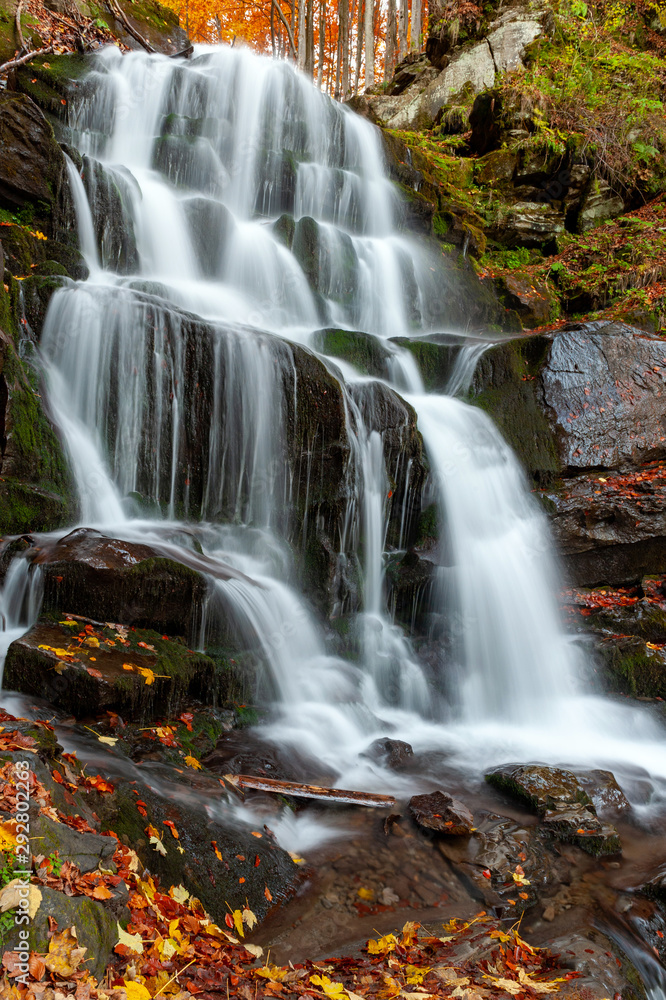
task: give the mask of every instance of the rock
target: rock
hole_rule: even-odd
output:
[[[135,273],[139,270],[139,262],[131,211],[132,196],[141,197],[138,190],[132,192],[132,187],[135,183],[129,174],[122,170],[103,164],[91,157],[83,156],[82,175],[89,203],[92,207],[93,224],[99,252],[99,258],[103,268],[123,275]]]
[[[10,688],[41,698],[79,718],[93,716],[104,710],[114,711],[126,719],[144,724],[157,718],[174,717],[194,698],[205,698],[213,703],[230,701],[241,692],[241,684],[235,668],[226,661],[221,662],[155,632],[126,627],[120,631],[81,618],[71,625],[63,624],[64,615],[57,613],[42,618],[24,635],[11,644],[7,653],[4,678]],[[86,627],[90,636],[80,641],[76,637],[85,636]]]
[[[116,848],[116,841],[113,837],[87,832],[78,832],[61,822],[55,822],[47,816],[40,815],[30,826],[38,846],[35,852],[47,857],[57,852],[62,860],[67,860],[78,867],[83,875],[101,867],[108,871],[111,867],[112,861]]]
[[[220,734],[215,747],[202,761],[205,767],[217,774],[243,774],[271,778],[279,780],[312,783],[315,773],[319,780],[333,780],[334,772],[320,772],[321,765],[306,759],[292,749],[286,750],[268,742],[254,731],[243,729]]]
[[[222,263],[224,247],[229,245],[231,231],[235,224],[232,216],[228,209],[218,201],[201,197],[193,197],[183,200],[183,208],[188,221],[190,238],[203,274],[207,277],[218,277]]]
[[[200,572],[173,560],[154,547],[111,538],[93,529],[79,528],[58,540],[42,542],[34,553],[33,565],[40,567],[44,582],[43,611],[70,611],[94,619],[162,629],[169,634],[190,636],[197,625],[207,593],[207,582]]]
[[[653,648],[643,639],[636,636],[611,634],[599,636],[594,646],[597,664],[595,673],[603,688],[608,691],[632,697],[649,699],[658,698],[666,700],[666,652],[661,648]]]
[[[312,345],[318,352],[345,360],[365,374],[384,379],[389,379],[389,361],[391,353],[382,340],[368,333],[336,329],[327,329],[316,332],[313,336]]]
[[[42,886],[40,890],[42,897],[41,905],[28,927],[30,950],[42,954],[48,952],[51,929],[49,920],[55,920],[60,931],[73,926],[76,930],[78,946],[86,949],[84,969],[98,981],[102,980],[113,955],[113,950],[118,940],[117,920],[103,904],[87,896],[69,896],[64,893]],[[18,945],[18,927],[14,926],[3,940],[4,950],[10,950]]]
[[[387,768],[399,770],[411,764],[415,755],[411,745],[405,742],[384,737],[375,740],[361,756],[377,761]]]
[[[545,283],[533,280],[528,275],[518,272],[503,275],[499,281],[500,291],[506,308],[514,310],[519,315],[524,326],[528,328],[542,326],[555,317],[557,306],[557,299]]]
[[[545,7],[541,9],[530,7],[514,6],[503,12],[490,26],[491,30],[487,37],[487,41],[490,48],[497,73],[507,73],[524,69],[523,57],[527,48],[533,41],[544,33],[544,29],[548,30],[555,26],[552,13]]]
[[[585,473],[564,481],[558,489],[542,490],[540,495],[550,515],[552,530],[566,567],[568,580],[575,586],[592,587],[604,584],[624,586],[638,583],[645,575],[666,573],[666,471],[659,466],[623,474],[608,472]],[[613,613],[613,627],[616,632],[634,632],[636,627],[625,620],[627,609],[620,609]],[[660,628],[657,633],[639,626],[639,634],[654,642],[666,641]],[[648,606],[641,615],[641,620],[647,622]],[[636,608],[632,608],[629,617],[635,621]],[[608,620],[608,613],[604,613],[604,621]]]
[[[621,849],[619,837],[613,827],[602,825],[598,818],[592,801],[572,772],[543,764],[508,764],[496,768],[486,773],[485,778],[494,787],[526,801],[540,816],[543,828],[560,839],[571,841],[595,856],[619,853]]]
[[[624,200],[604,181],[594,177],[588,188],[583,199],[576,221],[576,228],[578,232],[584,232],[598,225],[605,220],[614,218],[622,214],[625,209]]]
[[[31,203],[37,204],[39,217],[48,216],[52,210],[56,193],[63,183],[65,168],[64,156],[56,141],[51,127],[40,110],[28,96],[0,90],[0,205],[13,211]]]
[[[548,845],[540,835],[536,826],[524,826],[510,818],[488,812],[482,812],[474,817],[477,827],[474,837],[468,840],[439,839],[436,846],[466,883],[471,884],[475,895],[485,906],[510,905],[506,902],[512,898],[511,912],[519,912],[534,905],[540,897],[570,877],[570,866],[563,857],[548,849]],[[526,883],[520,887],[512,877],[519,865],[523,870]]]
[[[635,465],[666,456],[665,438],[666,414],[666,355],[661,338],[649,336],[624,325],[599,323],[584,325],[555,335],[542,379],[545,406],[549,408],[556,430],[562,465],[574,469],[590,467],[618,468],[624,464]]]
[[[591,798],[598,815],[616,817],[621,814],[630,811],[631,807],[629,802],[612,772],[600,769],[596,769],[589,771],[574,771],[581,786]]]
[[[0,523],[5,534],[53,530],[70,522],[77,512],[73,485],[63,450],[44,409],[42,398],[33,390],[32,379],[36,376],[19,356],[12,339],[0,330]]]
[[[452,836],[465,836],[471,834],[474,823],[474,817],[467,807],[461,802],[445,792],[438,790],[432,793],[413,796],[409,802],[409,809],[419,826]]]
[[[565,228],[564,212],[555,205],[542,202],[526,201],[500,206],[489,227],[489,236],[510,247],[541,247],[545,244],[555,246],[556,238],[563,233]]]

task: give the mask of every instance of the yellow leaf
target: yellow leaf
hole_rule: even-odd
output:
[[[244,937],[243,920],[241,911],[237,909],[233,911],[232,915],[234,923],[235,928],[240,937]]]
[[[16,825],[12,820],[4,823],[0,823],[0,851],[5,852],[8,850],[12,850],[16,845],[17,841],[15,833]]]
[[[279,982],[284,979],[288,970],[284,968],[280,968],[276,966],[269,966],[267,965],[254,970],[255,975],[271,980]]]
[[[93,636],[89,636],[84,640],[83,644],[90,647],[95,648],[99,648],[100,644],[99,639]]]
[[[404,971],[406,978],[406,982],[411,985],[421,985],[425,977],[430,971],[430,967],[419,967],[411,965],[406,965]]]
[[[151,995],[148,989],[141,983],[131,980],[124,980],[124,984],[126,992],[127,1000],[151,1000]]]
[[[243,921],[247,926],[251,931],[257,923],[257,919],[255,914],[249,908],[245,908],[242,912],[242,917]]]
[[[364,887],[358,888],[358,896],[363,899],[367,901],[372,901],[374,898],[374,893],[372,889]]]
[[[150,668],[138,666],[137,671],[144,677],[146,685],[150,685],[154,683],[155,679],[155,674]]]
[[[113,746],[118,742],[118,738],[114,738],[102,736],[100,736],[93,730],[89,726],[84,726],[85,729],[87,729],[95,735],[100,743],[111,746]]]
[[[523,991],[523,986],[514,980],[489,976],[484,977],[490,979],[494,986],[512,995],[516,995],[518,993]]]
[[[567,980],[563,978],[558,978],[545,982],[536,981],[522,968],[518,968],[518,976],[520,983],[527,986],[535,992],[540,993],[546,993],[559,992],[559,988],[558,984]]]
[[[152,845],[154,850],[159,853],[163,856],[166,856],[167,851],[162,842],[159,838],[155,836],[151,836],[149,839],[149,843]]]
[[[408,921],[403,925],[402,934],[402,940],[401,942],[403,946],[411,946],[417,939],[417,931],[421,926],[418,922],[412,921]]]
[[[87,949],[83,947],[79,947],[76,935],[76,930],[73,926],[60,932],[54,933],[50,940],[48,953],[44,959],[44,963],[47,969],[64,979],[69,979],[82,961]]]
[[[191,755],[187,755],[184,759],[186,764],[190,767],[194,769],[202,769],[202,766],[198,760]]]
[[[248,943],[244,945],[245,950],[249,952],[256,958],[260,958],[263,954],[263,949],[261,946]]]
[[[327,996],[335,998],[346,998],[346,990],[342,983],[334,982],[324,975],[312,975],[310,978],[310,983],[320,986],[322,990]]]
[[[398,943],[395,935],[389,934],[376,940],[370,939],[367,943],[367,950],[369,954],[385,954],[389,952],[394,951]]]
[[[185,904],[190,897],[189,893],[181,883],[179,885],[170,889],[170,894],[180,905]]]
[[[178,944],[173,942],[169,939],[162,942],[161,951],[161,958],[167,960],[173,956],[177,952],[178,948]]]
[[[126,946],[138,954],[142,954],[144,950],[141,935],[137,933],[133,935],[125,931],[118,922],[117,925],[118,943]]]

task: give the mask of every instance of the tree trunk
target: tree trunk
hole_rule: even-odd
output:
[[[338,24],[338,29],[336,50],[335,69],[335,84],[334,95],[335,99],[339,99],[340,95],[341,60],[341,37],[340,24]]]
[[[357,32],[356,45],[356,56],[353,93],[357,95],[359,88],[360,70],[362,61],[363,41],[364,14],[365,0],[358,0]]]
[[[422,19],[422,0],[412,0],[412,12],[410,31],[410,51],[420,51],[421,47]]]
[[[375,77],[374,54],[374,0],[365,0],[365,13],[364,17],[365,37],[365,88],[373,87]]]
[[[349,95],[350,68],[349,53],[349,0],[340,0],[340,27],[341,49],[342,63],[341,86],[341,94],[342,100],[346,100]]]
[[[307,0],[298,0],[298,26],[297,49],[297,66],[299,70],[304,70],[306,61],[306,8]]]
[[[387,25],[386,29],[385,52],[384,80],[387,81],[391,79],[395,66],[396,44],[396,0],[388,0]]]
[[[407,0],[400,0],[399,38],[399,56],[398,61],[402,61],[407,54],[408,36],[409,4]]]
[[[323,70],[325,51],[325,38],[326,16],[326,0],[321,0],[319,16],[319,43],[318,56],[317,79],[317,87],[321,90],[323,78]]]
[[[307,0],[306,17],[306,49],[305,72],[312,78],[314,74],[314,0]]]

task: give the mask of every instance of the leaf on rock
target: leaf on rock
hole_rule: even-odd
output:
[[[184,759],[186,764],[190,767],[194,769],[202,769],[202,766],[198,760],[194,757],[190,755],[186,755]]]
[[[87,950],[85,947],[79,947],[76,935],[76,929],[73,925],[70,929],[66,927],[63,931],[54,933],[50,940],[48,953],[43,961],[48,970],[64,979],[69,979],[74,973],[82,961]]]
[[[242,912],[242,919],[244,923],[251,931],[257,923],[257,918],[253,911],[246,907]]]
[[[0,892],[0,912],[5,912],[18,906],[22,902],[25,907],[26,889],[25,883],[19,879],[14,879],[7,884]],[[27,887],[28,895],[28,911],[30,920],[34,919],[42,900],[42,893],[36,886],[31,884]]]
[[[130,934],[124,930],[119,923],[117,923],[118,941],[117,943],[125,946],[138,954],[142,954],[144,951],[144,946],[142,941],[141,934]]]

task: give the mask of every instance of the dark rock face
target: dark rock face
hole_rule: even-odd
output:
[[[414,760],[414,752],[410,744],[403,741],[386,738],[381,738],[374,741],[362,755],[380,762],[387,767],[399,770],[404,767],[408,767]]]
[[[527,276],[516,273],[505,275],[501,280],[501,292],[503,296],[504,305],[518,314],[524,326],[530,328],[544,325],[552,318],[554,310],[554,298],[545,283],[535,282]]]
[[[414,796],[410,799],[409,809],[417,823],[424,828],[433,830],[437,832],[454,836],[464,836],[471,833],[474,823],[473,815],[465,805],[445,792],[438,790],[432,793]]]
[[[508,764],[494,769],[486,774],[486,781],[500,790],[523,800],[537,812],[542,822],[542,828],[560,839],[573,842],[590,854],[597,855],[615,854],[621,851],[620,840],[614,828],[600,823],[592,801],[574,774],[570,771],[541,764]]]
[[[307,760],[292,749],[281,748],[262,739],[256,732],[248,730],[234,730],[220,735],[213,751],[202,761],[206,768],[218,774],[243,774],[288,781],[306,782],[312,781],[316,771],[317,765]],[[330,780],[333,776],[333,771],[323,777]]]
[[[561,460],[564,468],[581,469],[592,467],[613,468],[641,463],[666,456],[666,353],[662,340],[621,324],[590,324],[555,336],[542,379],[545,406],[550,409],[556,430]]]
[[[207,591],[207,584],[200,572],[166,557],[158,550],[149,546],[110,538],[92,529],[81,528],[57,541],[39,548],[35,554],[34,565],[40,567],[44,580],[44,611],[68,609],[91,618],[162,629],[170,634],[189,636],[196,625]]]
[[[0,95],[0,204],[13,210],[22,207],[28,203],[42,203],[48,214],[53,204],[56,190],[61,185],[65,165],[64,156],[55,140],[52,129],[37,106],[27,96],[3,91]]]

